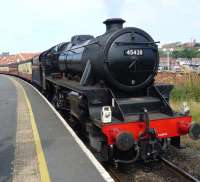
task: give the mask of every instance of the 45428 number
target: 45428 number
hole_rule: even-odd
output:
[[[126,51],[124,52],[126,56],[142,56],[143,54],[143,50],[141,49],[126,49],[128,50],[124,50]]]

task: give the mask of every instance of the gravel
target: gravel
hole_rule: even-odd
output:
[[[169,170],[162,162],[157,162],[146,165],[139,163],[134,164],[134,165],[123,167],[120,168],[115,170],[119,175],[121,179],[121,181],[128,182],[146,182],[144,181],[151,182],[171,182],[184,181],[184,179],[179,176],[176,176],[174,172]],[[184,136],[181,141],[182,147],[181,149],[178,149],[172,146],[169,146],[169,149],[165,157],[179,167],[183,169],[187,172],[188,172],[195,177],[200,180],[200,141],[198,140],[195,141],[190,139],[188,136]]]

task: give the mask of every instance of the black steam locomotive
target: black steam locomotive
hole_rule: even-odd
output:
[[[149,160],[157,158],[166,148],[169,142],[178,147],[180,146],[180,136],[189,133],[192,138],[196,139],[199,137],[200,129],[199,125],[195,124],[191,124],[192,119],[188,112],[182,113],[177,113],[173,111],[169,104],[169,95],[173,85],[154,85],[154,78],[157,73],[159,61],[158,47],[150,35],[140,29],[132,27],[128,28],[123,28],[124,20],[116,18],[104,21],[106,28],[106,32],[102,35],[95,38],[90,35],[77,35],[72,37],[70,42],[65,42],[55,46],[44,52],[32,60],[32,74],[31,81],[35,84],[42,88],[43,92],[56,108],[63,114],[66,119],[75,130],[79,131],[84,138],[96,153],[101,161],[108,161],[112,160],[122,163],[130,163],[135,161],[140,158],[144,160]]]

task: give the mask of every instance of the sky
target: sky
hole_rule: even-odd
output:
[[[90,34],[96,36],[103,34],[105,31],[105,25],[101,23],[108,18],[122,18],[126,20],[125,27],[137,27],[143,29],[151,35],[155,41],[160,41],[161,45],[166,43],[179,41],[186,42],[190,41],[195,38],[198,41],[200,41],[200,0],[7,0],[0,3],[1,8],[0,15],[0,52],[8,52],[12,53],[25,52],[41,52],[51,47],[56,44],[70,40],[71,36],[78,34]]]

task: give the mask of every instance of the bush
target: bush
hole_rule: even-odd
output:
[[[176,101],[174,102],[181,101],[191,101],[200,102],[200,76],[197,74],[191,73],[187,73],[186,76],[185,82],[181,84],[177,83],[175,87],[172,91],[171,96],[172,101]]]

